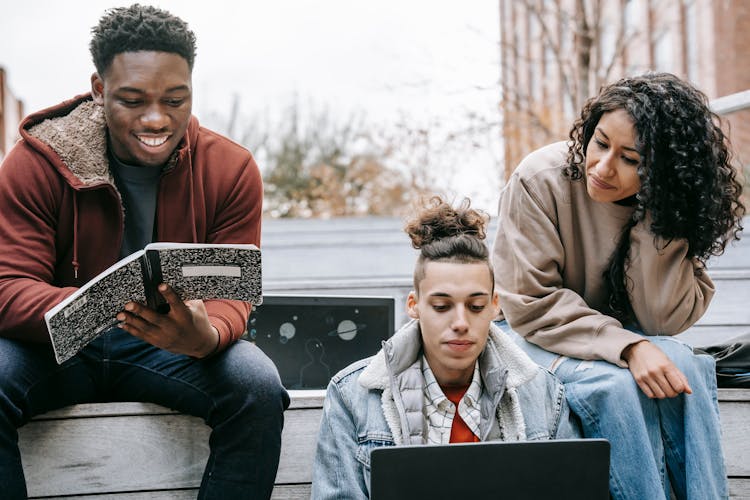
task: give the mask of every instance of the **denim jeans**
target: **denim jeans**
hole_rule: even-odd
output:
[[[203,360],[173,354],[150,345],[119,329],[113,329],[87,346],[78,355],[57,366],[50,347],[0,338],[0,481],[5,499],[21,499],[27,496],[18,443],[17,429],[35,415],[71,404],[112,401],[139,401],[156,403],[203,419],[212,429],[209,441],[210,455],[203,476],[198,499],[243,499],[270,498],[279,460],[283,413],[289,403],[289,398],[281,383],[276,367],[255,345],[245,341],[239,341],[220,354]]]
[[[611,445],[610,494],[616,500],[670,499],[670,487],[677,499],[722,499],[728,496],[726,476],[720,436],[720,428],[714,359],[706,355],[695,355],[687,344],[667,336],[645,337],[664,352],[687,377],[693,393],[665,399],[649,399],[639,388],[629,370],[604,361],[586,361],[558,355],[528,342],[511,330],[506,321],[497,324],[515,339],[533,360],[552,371],[565,384],[567,399],[571,410],[579,416],[585,438],[607,438]]]

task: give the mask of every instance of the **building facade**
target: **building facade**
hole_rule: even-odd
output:
[[[750,3],[746,0],[500,0],[502,111],[506,178],[527,153],[546,143],[566,139],[570,128],[585,100],[596,93],[600,87],[624,76],[635,75],[650,70],[671,72],[692,82],[712,100],[750,90]],[[750,105],[725,113],[726,130],[734,147],[737,164],[747,170],[750,165]]]

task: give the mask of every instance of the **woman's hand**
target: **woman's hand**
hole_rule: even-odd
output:
[[[629,368],[636,382],[647,397],[660,399],[674,397],[682,393],[692,394],[692,390],[685,376],[676,366],[658,347],[647,340],[628,345],[622,354],[622,358],[628,362]]]

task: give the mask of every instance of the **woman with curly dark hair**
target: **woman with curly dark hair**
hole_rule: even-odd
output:
[[[606,87],[586,103],[570,134],[570,141],[545,147],[523,159],[501,194],[499,224],[493,255],[503,320],[499,325],[513,335],[535,361],[552,370],[565,384],[570,408],[580,417],[585,436],[608,438],[612,444],[610,490],[615,499],[699,498],[722,498],[728,495],[721,446],[713,358],[693,354],[690,347],[670,337],[692,326],[705,312],[715,290],[704,263],[739,234],[744,208],[740,202],[741,186],[730,163],[729,145],[703,93],[673,75],[661,73],[623,79]]]

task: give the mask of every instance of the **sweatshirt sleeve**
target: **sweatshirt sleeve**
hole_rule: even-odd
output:
[[[57,214],[61,188],[60,181],[46,169],[39,167],[40,158],[22,142],[11,149],[0,169],[0,263],[0,336],[44,343],[50,342],[43,314],[77,289],[73,287],[60,287],[53,284],[55,271]]]
[[[260,246],[263,190],[262,180],[259,169],[252,156],[248,153],[247,161],[237,177],[230,180],[223,204],[213,218],[215,222],[208,235],[208,243],[250,243]],[[218,350],[222,350],[235,341],[245,332],[247,320],[251,310],[251,304],[239,301],[223,300],[206,300],[205,304],[211,324],[216,327],[220,337]]]
[[[631,235],[630,261],[626,273],[632,286],[631,305],[641,328],[647,335],[675,335],[692,326],[706,311],[715,291],[713,283],[698,260],[687,258],[688,246],[687,240],[677,239],[668,241],[656,236],[649,231],[650,217],[632,228]]]
[[[559,236],[555,211],[542,203],[542,197],[532,191],[516,170],[500,197],[498,228],[492,254],[496,285],[499,295],[502,312],[512,328],[531,342],[553,352],[582,359],[602,359],[621,366],[627,366],[620,356],[626,346],[640,340],[640,336],[623,328],[619,321],[588,306],[582,297],[572,290],[564,287],[561,271],[566,250],[563,246]]]

